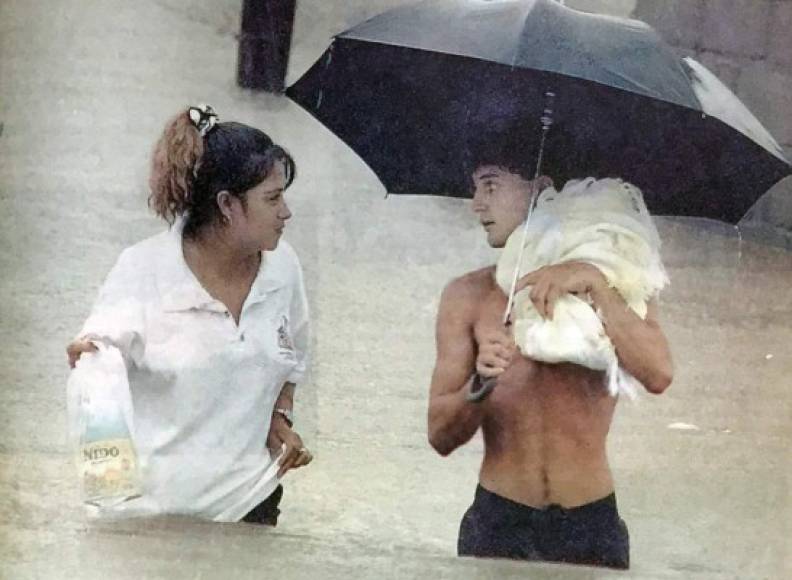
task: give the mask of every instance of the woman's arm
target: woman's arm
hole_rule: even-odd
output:
[[[291,338],[293,342],[294,352],[297,363],[287,378],[287,382],[296,385],[301,383],[307,371],[310,352],[310,323],[308,302],[303,277],[302,269],[295,254],[296,268],[296,279],[289,311],[289,324]]]
[[[144,265],[140,264],[130,249],[126,249],[121,254],[102,285],[90,314],[77,337],[67,347],[68,363],[73,367],[83,352],[92,352],[96,350],[93,342],[101,342],[119,349],[127,365],[138,361],[143,354],[144,336],[144,297],[141,291],[141,282],[145,277]]]
[[[267,439],[267,448],[277,452],[283,448],[283,452],[279,460],[280,467],[278,473],[279,478],[291,469],[299,468],[309,464],[314,457],[305,447],[301,438],[294,430],[292,420],[289,416],[293,410],[293,400],[295,387],[293,383],[285,382],[276,401],[270,422],[270,427]]]
[[[276,401],[274,414],[279,409],[288,411],[289,413],[293,412],[294,402],[295,384],[287,381],[283,386]]]

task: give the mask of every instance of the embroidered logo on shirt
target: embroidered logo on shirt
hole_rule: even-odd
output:
[[[282,318],[281,324],[277,331],[278,335],[278,345],[281,350],[293,351],[294,347],[290,336],[288,330],[288,319],[285,315]]]

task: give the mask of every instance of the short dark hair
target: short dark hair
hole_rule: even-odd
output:
[[[465,164],[468,180],[476,169],[488,165],[496,166],[518,175],[527,180],[535,179],[542,131],[541,124],[537,121],[533,123],[525,122],[518,122],[496,129],[489,129],[478,132],[468,140]],[[564,176],[553,147],[555,128],[551,127],[546,142],[541,167],[539,173],[550,177],[557,183]]]

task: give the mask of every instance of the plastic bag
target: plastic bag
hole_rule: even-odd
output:
[[[69,377],[67,385],[67,409],[69,421],[70,441],[75,451],[76,465],[84,503],[92,506],[109,507],[140,496],[141,488],[138,460],[133,441],[133,411],[125,363],[118,349],[97,341],[98,352],[92,353],[83,353]]]

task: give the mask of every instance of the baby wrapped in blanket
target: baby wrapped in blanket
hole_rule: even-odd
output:
[[[586,262],[595,266],[638,316],[645,319],[648,301],[669,282],[660,257],[660,240],[654,223],[646,208],[640,189],[621,180],[588,178],[568,182],[560,192],[551,187],[540,193],[528,223],[520,277],[544,266],[572,261]],[[515,295],[511,319],[515,342],[525,356],[548,363],[569,362],[605,372],[609,392],[614,396],[621,392],[634,397],[638,386],[637,380],[619,366],[614,347],[605,332],[599,315],[586,299],[568,293],[555,302],[553,320],[542,319],[532,304],[528,288]],[[509,294],[524,235],[522,226],[511,234],[497,264],[496,277],[498,285]]]

